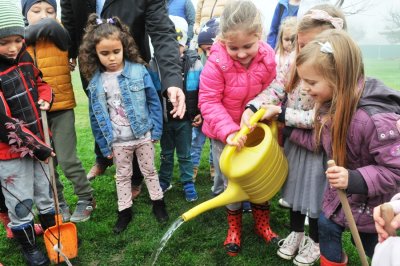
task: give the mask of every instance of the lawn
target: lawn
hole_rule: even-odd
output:
[[[115,167],[109,168],[104,175],[97,178],[92,182],[97,202],[97,207],[89,221],[77,225],[80,241],[79,256],[72,260],[72,264],[89,266],[102,265],[149,265],[152,253],[157,249],[161,238],[167,230],[169,225],[183,213],[198,204],[211,198],[210,191],[211,183],[208,171],[208,141],[203,154],[196,185],[199,195],[199,200],[193,204],[185,201],[182,190],[177,177],[179,172],[175,172],[173,187],[165,196],[170,218],[170,223],[163,226],[158,224],[151,213],[151,203],[146,188],[133,206],[134,218],[128,229],[120,235],[113,235],[112,228],[116,219],[117,206],[114,177]],[[292,263],[281,259],[276,255],[277,246],[267,245],[252,232],[253,220],[251,214],[243,214],[243,223],[242,252],[236,257],[228,257],[223,248],[227,225],[224,208],[219,208],[205,213],[182,225],[171,238],[160,255],[156,265],[292,265]],[[76,127],[78,138],[78,153],[87,172],[94,162],[93,141],[87,113],[87,99],[81,88],[79,78],[76,71],[73,76],[78,105],[75,110],[76,114]],[[389,86],[400,89],[400,61],[390,61],[366,60],[368,75],[380,78]],[[0,229],[0,261],[6,266],[25,265],[15,242],[6,239],[4,230]],[[278,194],[272,201],[272,213],[271,222],[273,229],[282,236],[286,236],[289,232],[289,222],[287,210],[277,207]],[[349,256],[350,265],[356,265],[360,264],[355,248],[351,245],[349,233],[345,234],[345,249]],[[74,209],[77,199],[73,194],[71,184],[62,176],[66,184],[64,192],[72,210]],[[39,245],[43,247],[43,240],[39,238]]]

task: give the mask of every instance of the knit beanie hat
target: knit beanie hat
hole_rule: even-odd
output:
[[[23,18],[14,2],[10,0],[1,0],[0,3],[0,38],[7,37],[13,35],[17,35],[24,36],[24,27],[25,27],[24,23]]]
[[[213,44],[217,34],[219,30],[219,25],[220,19],[218,18],[212,18],[205,23],[201,29],[201,30],[198,36],[198,45],[210,44],[211,45]]]
[[[182,46],[185,46],[187,42],[188,36],[187,34],[188,30],[188,24],[184,18],[177,16],[170,15],[169,17],[174,24],[177,35],[177,39],[178,43]]]
[[[26,19],[27,15],[27,14],[31,7],[35,4],[39,2],[46,2],[52,6],[54,9],[56,13],[57,11],[57,4],[56,0],[21,0],[22,13]]]

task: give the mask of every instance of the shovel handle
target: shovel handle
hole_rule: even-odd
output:
[[[48,166],[49,164],[50,179],[53,193],[55,209],[57,215],[59,212],[59,206],[57,190],[56,183],[55,175],[55,171],[53,158],[54,157],[50,156]],[[41,114],[42,120],[43,130],[46,144],[51,147],[51,143],[50,140],[48,122],[47,117],[47,113],[45,110],[41,110]]]
[[[394,216],[394,212],[392,207],[389,203],[385,203],[380,206],[381,215],[385,222],[384,229],[388,234],[390,236],[396,236],[396,231],[391,225],[391,221],[393,220]]]
[[[365,251],[362,244],[354,218],[352,214],[350,206],[348,201],[346,192],[345,191],[341,189],[337,189],[337,192],[347,221],[358,252],[358,254],[360,258],[362,266],[369,266],[366,256]],[[334,160],[329,160],[327,163],[328,167],[332,167],[337,165],[336,164]]]

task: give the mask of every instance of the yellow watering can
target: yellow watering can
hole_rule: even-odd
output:
[[[264,203],[272,198],[280,189],[285,181],[288,171],[288,164],[286,158],[276,140],[277,134],[277,125],[274,121],[270,127],[262,123],[257,123],[264,115],[266,109],[261,109],[250,118],[250,125],[256,124],[255,128],[251,133],[247,126],[243,126],[234,139],[234,140],[243,135],[248,135],[245,145],[240,151],[236,151],[236,146],[226,145],[220,157],[220,167],[222,172],[228,179],[228,185],[226,189],[223,193],[216,197],[200,204],[181,215],[183,221],[187,221],[206,211],[232,203],[239,202],[247,200],[253,203],[259,204]]]

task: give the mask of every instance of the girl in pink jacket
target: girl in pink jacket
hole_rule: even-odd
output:
[[[204,120],[202,129],[204,134],[212,139],[212,150],[216,172],[220,173],[219,164],[219,158],[225,145],[236,145],[240,150],[246,140],[245,136],[233,142],[233,136],[239,131],[241,116],[245,108],[246,103],[253,98],[269,85],[276,75],[274,55],[273,49],[261,40],[262,30],[262,24],[259,11],[250,0],[244,1],[230,1],[225,7],[220,20],[220,32],[218,40],[211,49],[210,55],[200,77],[199,107]],[[224,244],[229,255],[236,256],[240,250],[242,214],[242,203],[238,202],[227,206],[229,230]],[[269,242],[276,242],[279,238],[271,229],[269,223],[269,206],[267,202],[265,205],[252,204],[252,212],[255,222],[255,232]],[[276,106],[268,106],[269,112],[281,108]],[[225,188],[228,180],[223,176]]]

